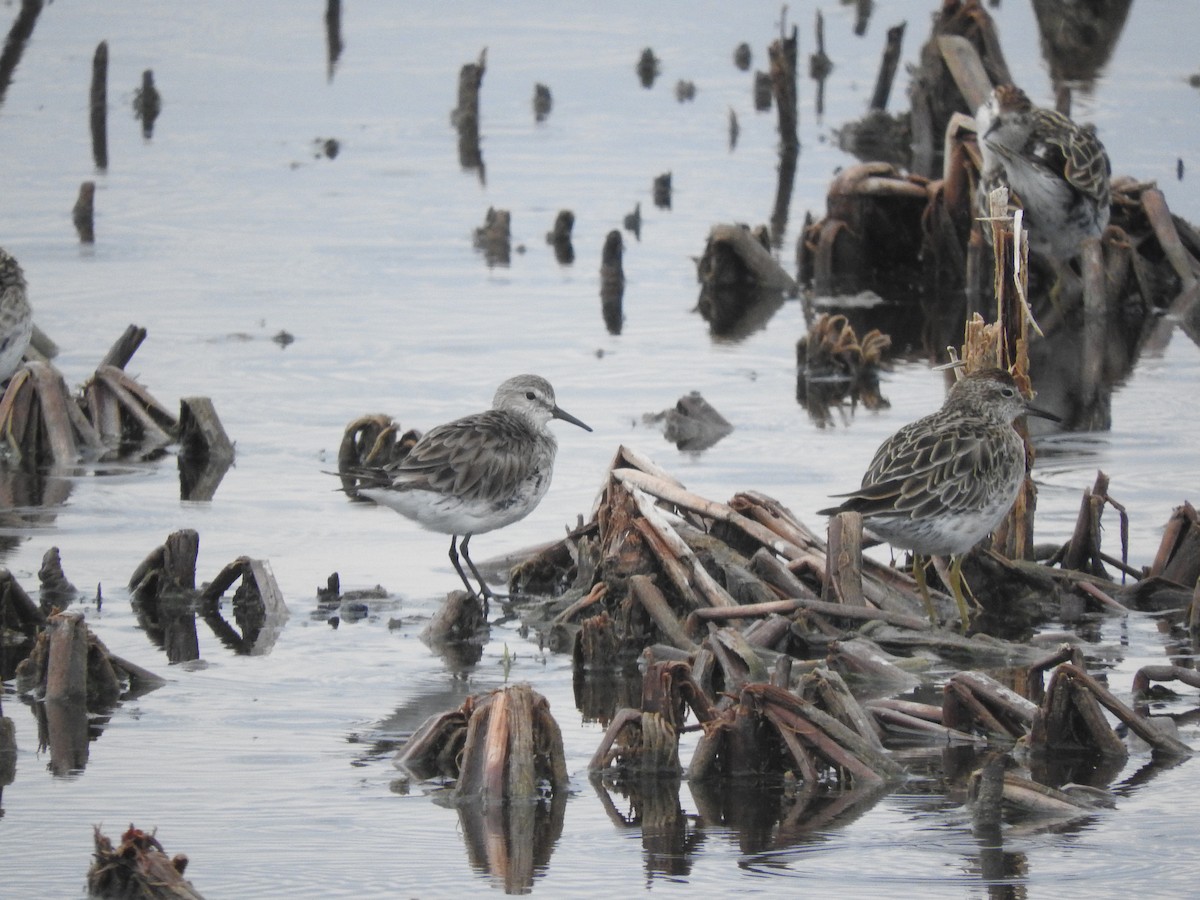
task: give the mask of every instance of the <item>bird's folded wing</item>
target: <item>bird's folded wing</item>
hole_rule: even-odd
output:
[[[934,431],[923,429],[903,429],[879,451],[868,470],[861,489],[842,495],[848,498],[836,511],[857,511],[864,515],[906,514],[918,518],[980,508],[989,486],[975,474],[991,468],[991,446],[970,429],[957,429]]]
[[[528,476],[534,461],[532,450],[534,439],[529,430],[492,410],[439,426],[427,432],[407,456],[393,464],[389,471],[392,487],[399,490],[420,489],[449,493],[463,500],[478,499],[487,495],[506,495]]]

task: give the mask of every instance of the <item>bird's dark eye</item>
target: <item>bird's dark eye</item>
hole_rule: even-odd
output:
[[[535,393],[531,391],[527,391],[525,396],[527,400],[531,400],[531,401],[536,399]]]
[[[1005,397],[1014,397],[1016,392],[1015,389],[1006,387],[1002,392]]]

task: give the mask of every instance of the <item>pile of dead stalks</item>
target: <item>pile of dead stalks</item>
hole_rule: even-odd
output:
[[[1200,578],[1200,523],[1189,505],[1175,512],[1156,562],[1126,584],[1109,579],[1097,544],[1099,513],[1112,502],[1104,479],[1086,493],[1078,533],[1058,557],[1087,561],[1088,572],[1008,559],[991,550],[976,550],[965,571],[982,608],[968,635],[930,623],[914,583],[904,569],[872,560],[844,542],[834,549],[772,497],[743,491],[726,503],[700,497],[628,447],[614,457],[592,519],[514,567],[510,581],[516,612],[557,652],[572,653],[579,682],[641,666],[641,698],[599,714],[608,729],[589,766],[605,783],[686,776],[694,783],[748,777],[798,785],[805,803],[841,790],[861,797],[908,775],[900,747],[999,749],[1013,768],[1018,758],[1030,771],[970,789],[1027,812],[1077,813],[1095,803],[1052,788],[1085,771],[1115,774],[1130,750],[1110,720],[1147,743],[1156,758],[1180,758],[1192,752],[1158,721],[1129,706],[1086,670],[1081,648],[1023,640],[1050,618],[1111,615],[1152,606],[1183,632],[1195,627],[1200,600],[1182,586]],[[399,760],[416,776],[461,779],[458,796],[475,795],[484,782],[500,797],[515,748],[505,726],[482,757],[483,741],[499,726],[472,716],[496,701],[471,701],[461,709],[428,721]],[[940,703],[901,698],[933,671],[943,686]],[[1167,666],[1139,672],[1139,691],[1155,679],[1188,678]],[[701,732],[687,765],[680,762],[681,738],[692,730]],[[546,785],[557,781],[558,764],[527,764]],[[537,738],[532,724],[521,729],[530,748],[553,745],[553,738]],[[950,597],[933,591],[939,613],[955,621]],[[1007,623],[1007,638],[980,629],[990,623]],[[530,720],[553,736],[557,731],[540,712]],[[481,778],[474,759],[486,759],[493,775]]]
[[[209,500],[234,457],[234,446],[226,434],[208,397],[183,398],[176,416],[124,369],[147,335],[146,329],[130,325],[101,361],[89,381],[73,397],[61,373],[45,358],[28,358],[7,382],[0,400],[0,422],[7,462],[24,471],[61,470],[87,459],[154,458],[163,454],[170,445],[178,445],[183,499]]]

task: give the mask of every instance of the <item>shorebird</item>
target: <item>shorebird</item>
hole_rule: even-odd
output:
[[[500,529],[525,517],[537,506],[549,488],[558,444],[547,426],[551,418],[567,421],[589,432],[593,429],[557,406],[553,389],[543,377],[526,374],[507,379],[496,391],[491,409],[440,425],[426,432],[403,458],[383,468],[355,474],[365,482],[357,492],[391,508],[429,530],[451,535],[449,558],[469,594],[477,594],[460,565],[458,540],[461,535],[461,553],[485,598],[495,597],[470,558],[468,547],[472,535]]]
[[[1026,476],[1026,453],[1023,440],[1012,427],[1016,419],[1027,413],[1053,419],[1057,417],[1028,405],[1010,374],[998,369],[986,369],[965,376],[952,386],[941,409],[903,427],[881,444],[864,476],[859,490],[834,496],[847,497],[840,505],[819,511],[824,516],[851,510],[862,514],[865,527],[892,545],[913,552],[913,573],[932,622],[937,620],[924,579],[924,557],[951,556],[950,585],[965,629],[969,624],[969,614],[962,590],[961,564],[963,556],[995,529],[1013,506]]]
[[[0,382],[7,381],[20,366],[32,335],[33,325],[31,308],[28,302],[26,282],[21,267],[13,257],[0,247]]]
[[[1109,158],[1092,125],[1079,125],[1055,111],[1035,106],[1022,90],[1012,85],[1000,85],[975,114],[983,159],[980,204],[986,204],[986,188],[1004,182],[1019,198],[1027,224],[1031,249],[1049,258],[1059,272],[1079,253],[1084,238],[1100,236],[1109,223],[1111,199]]]

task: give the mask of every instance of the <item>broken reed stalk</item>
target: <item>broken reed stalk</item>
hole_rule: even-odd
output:
[[[144,341],[148,333],[144,327],[130,324],[122,334],[109,349],[100,362],[100,366],[112,366],[123,369],[128,363]]]
[[[31,635],[46,624],[46,614],[30,597],[7,568],[0,566],[0,619],[5,627]]]
[[[103,170],[107,169],[108,163],[107,133],[106,129],[107,115],[107,87],[108,49],[106,41],[100,41],[94,53],[90,94],[90,126],[94,161],[97,168]]]
[[[829,538],[826,559],[825,601],[835,596],[840,603],[857,606],[865,606],[867,601],[863,593],[862,562],[862,515],[855,512],[846,512],[833,517],[829,524]]]
[[[693,606],[732,607],[738,604],[722,586],[716,582],[683,539],[677,534],[665,517],[648,499],[641,491],[633,491],[632,496],[643,519],[634,521],[660,561],[684,596],[694,598]],[[692,586],[693,582],[701,598],[697,598]]]
[[[0,50],[0,104],[2,104],[8,88],[44,5],[42,0],[22,0],[19,11]]]
[[[1000,187],[989,195],[989,219],[994,267],[995,323],[986,325],[977,313],[967,324],[962,352],[965,373],[986,368],[1000,368],[1012,374],[1022,392],[1027,396],[1033,393],[1029,374],[1028,327],[1036,327],[1027,300],[1028,242],[1019,217],[1008,216],[1008,188]],[[1010,559],[1033,559],[1033,521],[1036,504],[1036,489],[1031,478],[1027,477],[1013,509],[993,534],[992,548]],[[1033,450],[1022,422],[1016,428],[1025,440],[1027,459],[1032,462]]]
[[[905,28],[905,22],[888,29],[886,43],[876,83],[869,107],[872,110],[882,111],[886,109],[890,93],[897,69],[901,53]]]
[[[487,48],[485,46],[481,52],[477,63],[468,63],[461,66],[458,82],[457,106],[452,113],[452,122],[459,134],[458,146],[460,167],[469,170],[478,169],[482,181],[484,173],[479,131],[479,94],[486,69]]]
[[[87,627],[81,614],[61,614],[50,618],[47,628],[49,635],[49,648],[45,681],[45,698],[47,702],[85,704],[87,699]]]
[[[768,47],[770,66],[770,83],[778,111],[778,127],[783,147],[788,150],[799,150],[796,76],[798,31],[793,25],[791,36],[787,37],[783,34]]]
[[[95,243],[94,210],[95,181],[83,181],[80,186],[78,196],[72,211],[72,218],[81,243],[86,244],[91,244]]]
[[[1093,677],[1073,663],[1063,663],[1055,672],[1054,679],[1067,679],[1084,688],[1102,706],[1115,716],[1140,738],[1151,746],[1155,753],[1170,757],[1185,757],[1193,755],[1192,749],[1171,735],[1157,730],[1147,719],[1140,716],[1121,701]],[[1047,696],[1051,693],[1048,687]]]
[[[335,68],[344,46],[341,34],[341,24],[342,12],[340,0],[327,0],[325,19],[327,43],[327,78],[332,81]]]
[[[625,284],[625,275],[623,271],[623,240],[620,230],[613,229],[607,234],[602,250],[602,257],[600,271],[600,294],[602,305],[602,315],[607,328],[611,334],[620,334],[623,324],[623,296]]]
[[[1200,515],[1190,502],[1185,502],[1174,510],[1167,523],[1155,557],[1148,571],[1149,577],[1159,576],[1184,586],[1197,584],[1200,577]]]
[[[1160,246],[1171,266],[1182,281],[1182,290],[1186,292],[1196,288],[1198,275],[1196,263],[1183,245],[1163,193],[1158,188],[1150,188],[1142,192],[1141,198],[1143,209],[1153,229]]]
[[[160,596],[166,591],[191,593],[195,591],[195,574],[199,543],[199,533],[193,529],[181,529],[169,535],[164,544],[153,550],[134,570],[128,584],[130,590],[139,591],[146,588]]]

